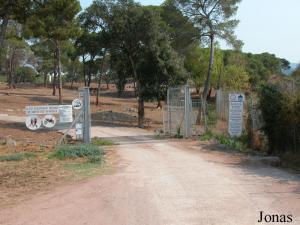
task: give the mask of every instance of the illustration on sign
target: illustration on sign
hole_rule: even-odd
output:
[[[34,115],[30,115],[32,116],[28,116],[26,119],[25,124],[26,122],[26,127],[31,130],[36,130],[40,128],[42,123],[41,119],[38,116]]]
[[[48,128],[52,128],[54,127],[56,123],[56,119],[55,116],[51,115],[46,115],[43,119],[43,125]]]
[[[245,97],[243,94],[232,93],[230,94],[229,95],[229,120],[228,131],[231,137],[232,136],[237,136],[237,137],[241,136],[243,127],[243,112]]]
[[[82,104],[83,105],[81,100],[79,99],[75,99],[72,101],[72,105],[74,109],[78,110],[82,108]]]

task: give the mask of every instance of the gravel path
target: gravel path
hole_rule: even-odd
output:
[[[112,139],[120,143],[117,148],[117,152],[120,158],[118,168],[114,174],[96,177],[77,185],[59,188],[51,193],[39,195],[34,198],[15,207],[0,211],[0,224],[29,225],[141,225],[240,225],[265,224],[257,222],[260,210],[270,214],[292,214],[293,222],[288,224],[300,225],[300,177],[268,166],[233,161],[223,154],[217,154],[199,146],[191,148],[188,143],[163,140],[155,140],[148,132],[138,129],[130,128],[95,127],[92,131],[93,135]]]

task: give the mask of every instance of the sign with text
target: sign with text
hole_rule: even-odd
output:
[[[27,106],[25,107],[25,111],[27,115],[31,115],[48,114],[59,114],[59,109],[60,105],[48,105],[44,106]]]
[[[228,131],[231,137],[232,136],[239,137],[242,135],[243,125],[243,113],[245,97],[244,94],[236,93],[230,93],[229,96],[229,120]]]
[[[68,123],[73,122],[73,116],[72,105],[62,105],[61,107],[60,105],[59,112],[59,119],[60,117],[59,122],[62,123]]]
[[[44,123],[42,123],[45,127],[50,128],[54,127],[56,123],[56,119],[55,115],[59,116],[59,123],[69,123],[73,122],[73,106],[71,105],[46,105],[44,106],[26,106],[24,110],[29,119],[30,117],[34,115],[45,115],[44,119],[41,121]],[[41,128],[39,127],[30,125],[31,128]]]

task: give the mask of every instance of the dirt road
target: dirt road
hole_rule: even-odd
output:
[[[288,224],[300,224],[300,181],[299,177],[277,169],[262,165],[243,162],[239,156],[229,156],[223,153],[205,150],[205,146],[193,146],[187,142],[178,143],[165,140],[154,140],[147,132],[136,129],[98,127],[93,129],[93,135],[112,138],[121,144],[116,148],[120,158],[120,162],[115,173],[94,178],[78,185],[59,188],[51,193],[39,195],[33,199],[15,207],[0,211],[0,224],[29,225],[145,225],[239,225],[265,224],[257,222],[260,210],[270,214],[292,214],[293,222]]]

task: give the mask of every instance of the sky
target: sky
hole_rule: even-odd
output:
[[[242,0],[239,6],[239,9],[235,18],[239,19],[240,22],[235,32],[238,38],[244,42],[243,52],[259,53],[268,52],[274,54],[278,57],[287,59],[292,63],[300,63],[300,15],[299,11],[300,7],[300,0]],[[144,5],[159,5],[165,1],[161,0],[140,0],[139,2]],[[80,0],[83,9],[84,8],[91,4],[92,0]],[[225,43],[221,42],[221,47],[225,49],[229,47]]]

